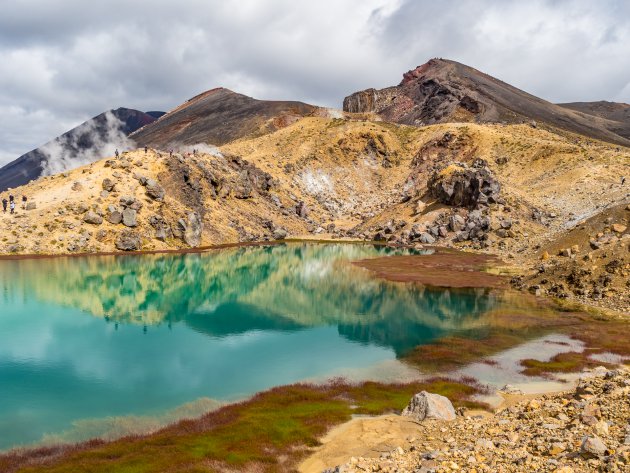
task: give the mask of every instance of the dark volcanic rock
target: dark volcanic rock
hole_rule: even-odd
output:
[[[125,230],[119,234],[115,242],[116,248],[122,251],[136,251],[141,249],[141,237],[137,232],[129,230]]]
[[[429,192],[442,203],[447,205],[472,208],[486,205],[490,203],[495,203],[499,200],[500,184],[487,167],[472,168],[460,163],[454,163],[431,175],[428,184]]]

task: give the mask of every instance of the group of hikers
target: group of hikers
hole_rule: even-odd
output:
[[[15,213],[15,199],[13,195],[9,195],[9,199],[3,198],[2,201],[3,212],[7,213],[7,207],[8,209],[9,207],[11,215]],[[22,208],[26,210],[27,198],[24,194],[22,197]]]

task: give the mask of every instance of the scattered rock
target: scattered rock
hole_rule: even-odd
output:
[[[137,211],[131,208],[125,208],[122,213],[122,224],[128,227],[136,227],[137,225]]]
[[[586,436],[582,442],[580,450],[582,454],[590,455],[599,457],[606,453],[607,448],[603,441],[596,434],[591,436]]]
[[[117,210],[113,210],[115,211],[111,211],[107,219],[109,223],[114,224],[120,224],[122,221],[123,217],[121,212]]]
[[[165,191],[163,187],[153,179],[148,179],[145,183],[145,189],[147,196],[153,199],[158,201],[162,201],[165,195]]]
[[[115,181],[109,178],[105,178],[102,182],[102,188],[104,191],[111,192],[114,190],[116,183]]]
[[[118,250],[125,251],[137,251],[141,249],[141,245],[142,241],[140,236],[137,232],[129,230],[125,230],[119,234],[115,241],[115,245]]]
[[[273,238],[276,240],[281,240],[285,239],[288,235],[288,233],[286,229],[279,227],[273,231]]]
[[[93,211],[88,211],[85,215],[83,219],[83,221],[89,224],[98,225],[102,224],[103,223],[103,219],[101,215],[99,215]]]
[[[420,421],[427,419],[433,419],[450,421],[456,419],[456,414],[453,406],[449,399],[443,396],[423,391],[414,395],[411,400],[409,405],[403,410],[402,415],[413,417]]]

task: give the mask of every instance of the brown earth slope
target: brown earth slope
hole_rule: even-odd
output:
[[[413,125],[463,121],[489,123],[497,122],[518,123],[534,120],[555,127],[613,143],[630,145],[630,123],[617,120],[616,115],[592,117],[563,106],[556,105],[534,96],[473,68],[451,60],[434,59],[404,74],[403,79],[398,85],[379,90],[369,89],[352,94],[344,99],[344,111],[357,113],[375,112],[385,120],[398,123]]]
[[[141,146],[146,145],[162,149],[178,148],[183,145],[209,144],[218,146],[242,137],[266,133],[290,124],[302,117],[314,114],[319,108],[302,102],[257,100],[224,88],[216,88],[195,96],[160,118],[158,121],[139,130],[130,136]]]

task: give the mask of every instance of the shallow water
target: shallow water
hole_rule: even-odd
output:
[[[463,291],[438,290],[374,279],[367,271],[350,264],[351,260],[409,251],[365,245],[327,244],[291,244],[271,246],[234,248],[195,254],[0,260],[0,449],[43,441],[78,440],[100,435],[111,436],[140,429],[150,430],[182,416],[199,414],[214,405],[209,399],[221,401],[240,399],[267,388],[299,381],[344,376],[354,379],[387,379],[413,375],[413,369],[397,360],[411,348],[452,332],[483,327],[490,323],[483,315],[498,304],[495,294],[485,290]]]

